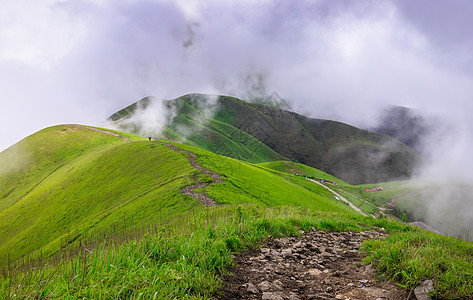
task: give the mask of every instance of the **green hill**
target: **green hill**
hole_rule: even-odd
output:
[[[338,183],[331,186],[347,198],[360,189],[333,176],[303,164],[280,160],[255,164],[217,154],[197,147],[166,141],[152,141],[129,134],[79,125],[62,125],[47,128],[28,137],[0,153],[0,299],[20,298],[161,299],[165,298],[212,299],[222,283],[220,277],[232,263],[232,252],[258,247],[258,243],[266,238],[300,234],[300,230],[358,231],[381,230],[392,234],[385,240],[367,242],[363,247],[368,260],[380,273],[411,290],[427,277],[435,280],[435,295],[439,298],[465,298],[473,293],[471,256],[473,245],[454,238],[438,236],[383,218],[364,217],[339,200],[329,190],[305,178],[320,178]],[[279,158],[256,141],[257,154],[252,154],[256,161]],[[228,124],[231,115],[217,114],[220,124]],[[216,206],[204,206],[206,196],[215,200]]]
[[[473,233],[471,230],[473,223],[471,216],[470,202],[473,191],[473,185],[469,182],[465,182],[449,180],[445,180],[434,182],[415,180],[409,181],[401,181],[382,183],[378,185],[361,185],[356,187],[361,196],[379,206],[385,206],[389,209],[390,213],[396,216],[400,219],[405,218],[408,222],[422,221],[437,229],[444,234],[461,237],[466,240],[473,240]],[[367,189],[371,189],[377,186],[383,186],[383,191],[374,193],[368,193],[362,192]],[[389,206],[393,198],[395,202],[395,207]]]
[[[0,264],[5,262],[7,258],[16,259],[32,254],[40,250],[45,253],[57,251],[60,245],[70,243],[82,235],[107,233],[113,228],[119,228],[148,225],[156,221],[158,213],[165,220],[201,205],[197,200],[181,193],[182,188],[195,182],[193,175],[198,172],[183,154],[176,152],[159,142],[123,134],[119,136],[112,135],[113,132],[76,125],[63,125],[45,129],[23,140],[0,154],[0,162],[4,166],[14,155],[18,163],[0,174]],[[223,176],[224,182],[207,187],[206,192],[219,204],[255,203],[267,206],[292,205],[331,211],[350,211],[347,207],[335,202],[328,192],[316,186],[300,185],[297,178],[289,178],[241,161],[217,155],[195,147],[177,145],[196,154],[201,165]]]
[[[165,138],[200,147],[215,153],[255,163],[290,159],[324,171],[353,184],[380,182],[409,178],[420,157],[414,150],[395,139],[382,134],[365,131],[339,122],[309,118],[292,112],[260,104],[252,104],[232,97],[191,94],[165,102],[167,113],[164,129],[153,134],[161,138]],[[140,133],[140,125],[130,120],[144,110],[154,101],[150,98],[146,98],[114,114],[109,118],[121,130],[136,134]]]

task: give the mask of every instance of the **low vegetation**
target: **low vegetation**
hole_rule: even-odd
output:
[[[391,279],[407,289],[413,289],[427,279],[433,280],[435,289],[432,296],[438,299],[467,299],[473,295],[473,244],[457,238],[438,235],[421,230],[390,234],[386,240],[370,241],[365,242],[362,248],[366,253],[365,263],[372,263],[380,274],[386,279]]]
[[[167,121],[163,132],[144,132],[140,122],[133,122],[134,118],[139,119],[141,108],[151,104],[153,99],[145,98],[114,114],[108,119],[122,130],[136,134],[143,134],[165,138],[193,146],[199,147],[218,154],[254,163],[287,160],[294,160],[324,171],[353,184],[408,178],[412,174],[413,168],[420,157],[414,150],[395,139],[385,135],[367,131],[339,122],[310,118],[276,107],[263,105],[259,103],[249,103],[232,97],[200,94],[189,94],[172,100],[164,101],[167,108]]]
[[[104,243],[93,248],[84,241],[75,257],[62,259],[59,264],[44,266],[40,269],[23,272],[18,272],[11,268],[4,270],[8,276],[1,281],[0,297],[4,299],[13,298],[59,298],[63,297],[80,298],[137,298],[148,299],[173,298],[177,299],[196,298],[210,298],[215,295],[221,284],[220,275],[226,272],[227,267],[232,263],[231,253],[257,247],[259,243],[270,236],[275,237],[299,234],[299,230],[311,230],[360,231],[365,229],[358,222],[374,223],[372,219],[354,218],[349,214],[327,213],[299,208],[289,207],[268,208],[257,205],[233,205],[209,208],[198,208],[162,226],[149,229],[147,233],[124,244]],[[382,222],[390,231],[408,228],[397,223]]]
[[[434,296],[439,299],[468,298],[473,292],[472,261],[473,243],[437,235],[381,217],[362,216],[340,201],[331,192],[306,178],[325,180],[324,184],[348,199],[368,214],[377,213],[376,208],[367,199],[379,204],[383,193],[390,196],[390,188],[378,193],[363,193],[364,186],[353,186],[321,171],[298,163],[283,161],[254,164],[218,155],[196,147],[174,143],[176,147],[195,153],[200,166],[219,174],[223,181],[200,189],[198,193],[205,193],[217,202],[217,206],[205,207],[197,200],[180,192],[181,188],[194,184],[194,175],[199,173],[189,162],[187,154],[174,151],[160,142],[129,135],[76,125],[63,125],[45,129],[0,154],[0,161],[9,167],[0,173],[0,299],[47,298],[208,299],[216,296],[222,283],[221,277],[232,263],[232,253],[258,247],[259,243],[268,238],[299,234],[299,230],[353,231],[382,230],[391,233],[386,240],[366,242],[362,248],[366,255],[365,262],[374,264],[382,279],[391,279],[410,290],[426,279],[433,279],[435,288]],[[202,172],[196,178],[202,182],[214,181]],[[220,120],[229,122],[232,115],[221,115]],[[15,156],[20,162],[9,161]]]

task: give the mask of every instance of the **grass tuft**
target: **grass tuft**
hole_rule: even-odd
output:
[[[453,237],[442,236],[421,230],[413,230],[391,234],[386,240],[371,240],[364,243],[362,249],[367,255],[364,261],[375,265],[378,272],[398,283],[408,289],[413,289],[425,280],[431,278],[434,282],[435,292],[431,295],[439,299],[448,299],[469,298],[473,293],[473,244]]]

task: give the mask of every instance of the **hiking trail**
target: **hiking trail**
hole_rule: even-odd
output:
[[[267,240],[260,249],[252,250],[237,254],[234,259],[235,265],[230,274],[223,277],[224,286],[219,292],[219,299],[262,299],[285,300],[320,299],[370,299],[374,300],[415,299],[413,294],[389,281],[381,281],[376,279],[376,269],[370,265],[366,266],[361,262],[362,256],[358,251],[362,242],[368,239],[382,239],[386,237],[386,233],[381,231],[375,232],[368,231],[358,232],[338,232],[320,231],[313,229],[309,232],[300,231],[300,236],[285,237]]]
[[[335,195],[340,199],[346,203],[352,208],[364,216],[366,216],[367,215],[363,212],[357,207],[349,201],[339,193],[324,185],[316,180],[310,178],[306,178],[306,179],[319,185],[323,187],[328,190]]]
[[[124,141],[127,142],[129,142],[129,140],[125,137],[117,133],[110,131],[97,128],[87,126],[83,125],[75,125],[76,127],[89,129],[95,131],[104,133],[110,135],[118,137]]]
[[[189,151],[183,150],[169,143],[161,142],[161,144],[166,146],[172,150],[178,153],[185,153],[189,156],[185,156],[189,161],[192,167],[201,172],[194,174],[193,177],[196,183],[195,184],[184,187],[180,192],[194,198],[199,201],[205,206],[215,206],[216,202],[212,198],[208,197],[204,190],[201,194],[193,191],[197,188],[201,188],[202,189],[213,184],[220,183],[224,182],[219,174],[207,169],[204,169],[197,161],[197,156],[193,153]],[[212,178],[215,181],[209,182],[202,182],[198,179],[200,174],[205,174]]]

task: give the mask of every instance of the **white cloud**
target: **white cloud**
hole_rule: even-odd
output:
[[[470,124],[469,115],[473,93],[472,74],[459,67],[458,60],[448,65],[449,57],[458,52],[437,48],[431,35],[402,14],[395,2],[383,1],[218,1],[33,1],[6,1],[0,15],[0,78],[3,86],[0,91],[3,109],[9,112],[1,118],[1,150],[25,135],[48,125],[59,123],[98,123],[114,112],[143,97],[151,95],[161,98],[172,98],[192,92],[229,94],[246,98],[276,91],[285,98],[292,100],[297,111],[314,116],[341,120],[352,124],[369,126],[374,122],[378,107],[387,103],[407,106],[441,115],[455,126],[465,123]],[[471,145],[471,128],[469,124],[461,141],[463,145]],[[460,60],[472,60],[467,55]]]

